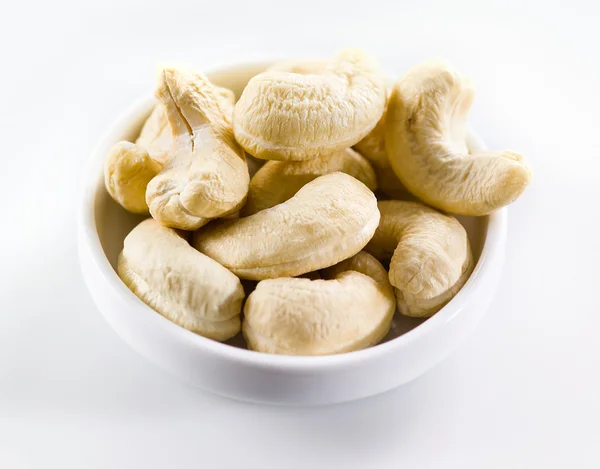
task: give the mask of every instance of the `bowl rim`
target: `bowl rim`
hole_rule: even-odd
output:
[[[502,247],[507,225],[507,207],[488,215],[487,232],[484,239],[480,257],[470,277],[458,293],[439,311],[411,330],[396,338],[366,349],[328,356],[294,356],[270,354],[239,348],[203,337],[172,322],[147,305],[126,287],[112,267],[103,250],[97,230],[95,215],[96,201],[100,191],[104,189],[102,171],[105,155],[108,150],[117,140],[124,127],[150,113],[156,101],[152,96],[145,96],[135,101],[110,125],[93,149],[85,167],[80,187],[77,220],[77,234],[80,247],[87,250],[93,263],[107,285],[113,289],[127,306],[126,311],[132,315],[136,309],[148,313],[148,321],[154,318],[156,325],[169,335],[203,352],[246,365],[277,370],[291,370],[313,372],[327,371],[332,368],[349,367],[363,362],[376,360],[383,355],[394,352],[432,333],[459,316],[472,295],[477,290],[483,279],[493,267],[489,260],[496,258],[496,254]],[[222,73],[238,68],[266,66],[274,61],[268,59],[224,64],[208,68],[207,75]]]

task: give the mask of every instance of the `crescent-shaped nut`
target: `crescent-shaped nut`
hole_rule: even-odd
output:
[[[361,181],[372,191],[377,190],[377,183],[375,173],[369,162],[359,154],[351,149],[346,149],[337,152],[332,155],[299,162],[268,161],[254,176],[250,182],[247,200],[246,204],[242,210],[242,214],[247,216],[282,203],[291,198],[302,187],[319,176],[339,171],[350,175]]]
[[[163,165],[165,164],[174,145],[174,140],[172,131],[163,105],[159,103],[154,108],[150,115],[146,120],[138,137],[135,143],[147,150],[151,158]],[[231,122],[235,101],[235,97],[234,92],[226,88],[215,86],[215,89],[228,118]]]
[[[244,152],[235,141],[227,109],[215,88],[203,75],[183,69],[166,68],[161,71],[159,84],[156,94],[165,109],[175,142],[167,163],[159,174],[148,186],[146,198],[152,216],[166,226],[188,230],[195,230],[213,218],[224,216],[239,210],[245,201],[249,182],[249,176]]]
[[[242,330],[250,349],[267,353],[291,355],[323,355],[343,353],[363,349],[379,343],[389,330],[396,307],[396,301],[385,270],[378,261],[367,253],[360,252],[355,256],[323,272],[329,280],[311,280],[303,278],[283,278],[261,281],[247,299],[244,309],[244,319]]]
[[[132,230],[124,240],[124,247],[118,259],[118,274],[129,289],[145,303],[171,321],[187,329],[206,337],[221,341],[226,340],[240,331],[240,315],[244,292],[240,281],[235,275],[213,260],[197,251],[174,230],[163,226],[151,218],[143,221]]]
[[[146,188],[151,179],[155,177],[161,169],[161,165],[150,157],[147,151],[141,147],[130,142],[122,141],[115,144],[110,150],[105,162],[104,171],[105,186],[112,198],[128,211],[139,214],[148,214],[148,207],[145,198]]]
[[[470,154],[467,147],[467,131],[466,120],[474,95],[474,91],[469,81],[444,63],[430,62],[415,67],[394,86],[389,102],[386,124],[386,148],[391,165],[402,183],[415,195],[433,207],[453,213],[476,216],[489,214],[516,200],[530,182],[531,174],[521,155],[510,151],[484,151]]]
[[[234,114],[234,130],[237,141],[251,154],[258,158],[276,160],[304,160],[326,155],[350,147],[359,141],[373,129],[383,113],[386,100],[386,80],[375,61],[364,52],[354,49],[346,49],[337,55],[320,74],[302,74],[280,71],[268,71],[260,74],[251,79],[236,104]]]
[[[390,283],[394,286],[399,310],[404,315],[416,317],[427,317],[433,315],[457,293],[467,280],[473,268],[473,259],[466,231],[462,225],[453,217],[439,212],[419,202],[397,201],[380,201],[378,205],[381,216],[380,224],[374,236],[365,249],[381,261],[390,260],[389,275]]]
[[[197,249],[223,265],[242,278],[259,280],[287,276],[296,276],[333,265],[359,252],[371,238],[379,222],[379,215],[375,196],[364,184],[347,174],[337,172],[317,178],[303,187],[288,201],[250,216],[236,220],[216,220],[196,233],[193,242]]]
[[[388,198],[396,200],[418,200],[414,195],[407,190],[388,164],[384,166],[377,164],[371,152],[372,157],[368,158],[372,163],[377,179],[378,190]],[[466,143],[469,154],[483,151],[484,147],[478,136],[469,130],[467,134]],[[386,142],[383,138],[379,141],[383,144]],[[360,145],[356,144],[354,148],[358,149]],[[368,138],[366,137],[363,142]]]

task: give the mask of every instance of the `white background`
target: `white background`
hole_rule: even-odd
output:
[[[0,14],[0,334],[0,468],[162,468],[166,467],[357,468],[599,468],[600,462],[600,309],[599,305],[600,101],[600,8],[597,1],[436,2],[431,0],[378,2],[274,1],[228,2],[104,1],[88,5],[83,2],[11,2]],[[388,69],[401,73],[420,60],[439,56],[450,60],[476,81],[478,92],[471,119],[491,148],[515,148],[530,157],[535,179],[525,195],[511,207],[506,266],[495,300],[475,333],[444,362],[410,385],[371,399],[325,408],[293,409],[244,404],[213,396],[179,383],[131,351],[109,328],[93,305],[81,279],[75,247],[74,200],[83,166],[92,148],[112,120],[135,99],[152,91],[158,61],[179,60],[199,67],[263,56],[329,54],[346,45],[359,45],[375,53]]]

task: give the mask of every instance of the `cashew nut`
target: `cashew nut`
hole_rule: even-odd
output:
[[[377,260],[365,252],[360,253],[322,272],[328,280],[311,280],[303,278],[283,278],[261,281],[247,299],[244,309],[244,319],[242,330],[250,349],[268,353],[292,355],[321,355],[342,353],[362,349],[376,344],[389,332],[396,305],[394,295],[385,270]]]
[[[214,87],[203,75],[182,69],[166,68],[161,73],[156,95],[165,108],[175,142],[169,158],[162,171],[148,185],[146,197],[152,216],[166,226],[189,230],[195,230],[210,220],[239,210],[245,201],[249,182],[249,176],[244,152],[235,141],[226,107]]]
[[[354,149],[358,151],[374,165],[380,168],[390,168],[385,146],[385,125],[387,112],[387,108],[383,115],[371,132],[360,141],[354,145]]]
[[[140,214],[148,214],[148,207],[145,198],[146,188],[150,180],[156,176],[161,169],[161,165],[152,159],[146,150],[139,146],[129,142],[122,141],[115,144],[110,150],[105,163],[104,170],[105,186],[112,198],[128,211]]]
[[[466,117],[475,93],[468,80],[444,63],[430,62],[415,67],[394,86],[388,107],[386,122],[386,146],[389,160],[397,176],[412,193],[430,205],[445,211],[466,215],[486,215],[516,200],[530,182],[531,174],[521,155],[510,151],[485,151],[468,154]]]
[[[376,174],[377,182],[379,190],[388,197],[395,199],[400,199],[405,200],[415,198],[402,184],[391,168],[387,155],[385,145],[385,126],[387,111],[387,107],[382,117],[371,132],[353,147],[353,148],[370,161]]]
[[[237,220],[217,220],[197,232],[193,242],[196,248],[232,271],[241,278],[258,280],[286,276],[296,276],[333,265],[359,252],[371,238],[379,222],[379,214],[374,194],[361,182],[346,174],[338,172],[319,177],[304,186],[288,201],[271,208]]]
[[[215,261],[197,251],[174,230],[163,226],[151,218],[143,221],[132,230],[124,240],[124,247],[118,259],[118,274],[129,289],[145,303],[176,324],[206,337],[223,341],[235,335],[240,329],[240,314],[244,292],[239,279],[232,273]]]
[[[152,112],[145,122],[139,135],[135,143],[147,150],[151,158],[163,165],[167,160],[174,144],[173,134],[163,105],[159,103],[154,108]],[[231,121],[235,102],[235,95],[231,90],[222,87],[214,86],[218,97],[227,116]]]
[[[173,138],[171,129],[168,122],[166,114],[162,105],[156,105],[150,115],[146,120],[138,137],[135,142],[135,144],[145,149],[149,154],[151,158],[163,165],[167,160],[173,145]]]
[[[256,76],[250,80],[235,107],[234,116],[234,130],[237,141],[251,154],[258,158],[277,160],[304,160],[326,155],[350,147],[359,141],[373,129],[384,112],[386,97],[386,80],[375,61],[363,51],[352,49],[346,49],[338,54],[319,74],[303,74],[281,71],[267,71]]]
[[[439,212],[421,203],[404,201],[379,201],[378,206],[381,216],[381,221],[372,239],[365,249],[381,261],[390,260],[389,275],[390,283],[394,286],[398,307],[402,314],[415,317],[425,317],[433,315],[457,293],[467,280],[473,267],[472,255],[466,231],[454,217]]]
[[[391,168],[385,152],[385,113],[384,116],[372,132],[354,147],[372,163],[377,179],[377,183],[379,191],[389,198],[399,200],[419,200],[407,190]],[[477,136],[469,129],[466,139],[467,148],[470,154],[483,151],[483,145]]]
[[[374,192],[377,188],[376,177],[372,167],[366,159],[351,149],[346,149],[337,152],[332,155],[299,162],[268,161],[255,175],[250,182],[247,201],[242,211],[243,215],[250,215],[264,209],[272,207],[288,200],[302,187],[309,182],[322,175],[338,171],[348,174],[358,179]]]

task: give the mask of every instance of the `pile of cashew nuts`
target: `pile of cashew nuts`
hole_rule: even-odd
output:
[[[118,142],[110,151],[105,164],[105,186],[114,200],[131,213],[151,214],[128,234],[118,261],[118,275],[132,292],[160,314],[184,328],[214,340],[225,341],[242,331],[249,350],[290,355],[324,355],[353,351],[375,345],[388,333],[395,313],[422,318],[435,314],[462,288],[473,268],[473,258],[466,231],[451,214],[485,216],[516,200],[528,185],[532,174],[521,156],[511,151],[484,151],[476,145],[465,123],[475,93],[469,81],[446,63],[428,62],[411,69],[389,89],[387,77],[373,58],[361,50],[346,48],[330,60],[301,60],[278,63],[251,79],[236,102],[232,91],[213,85],[203,74],[179,67],[162,68],[156,91],[157,104],[135,142]]]

